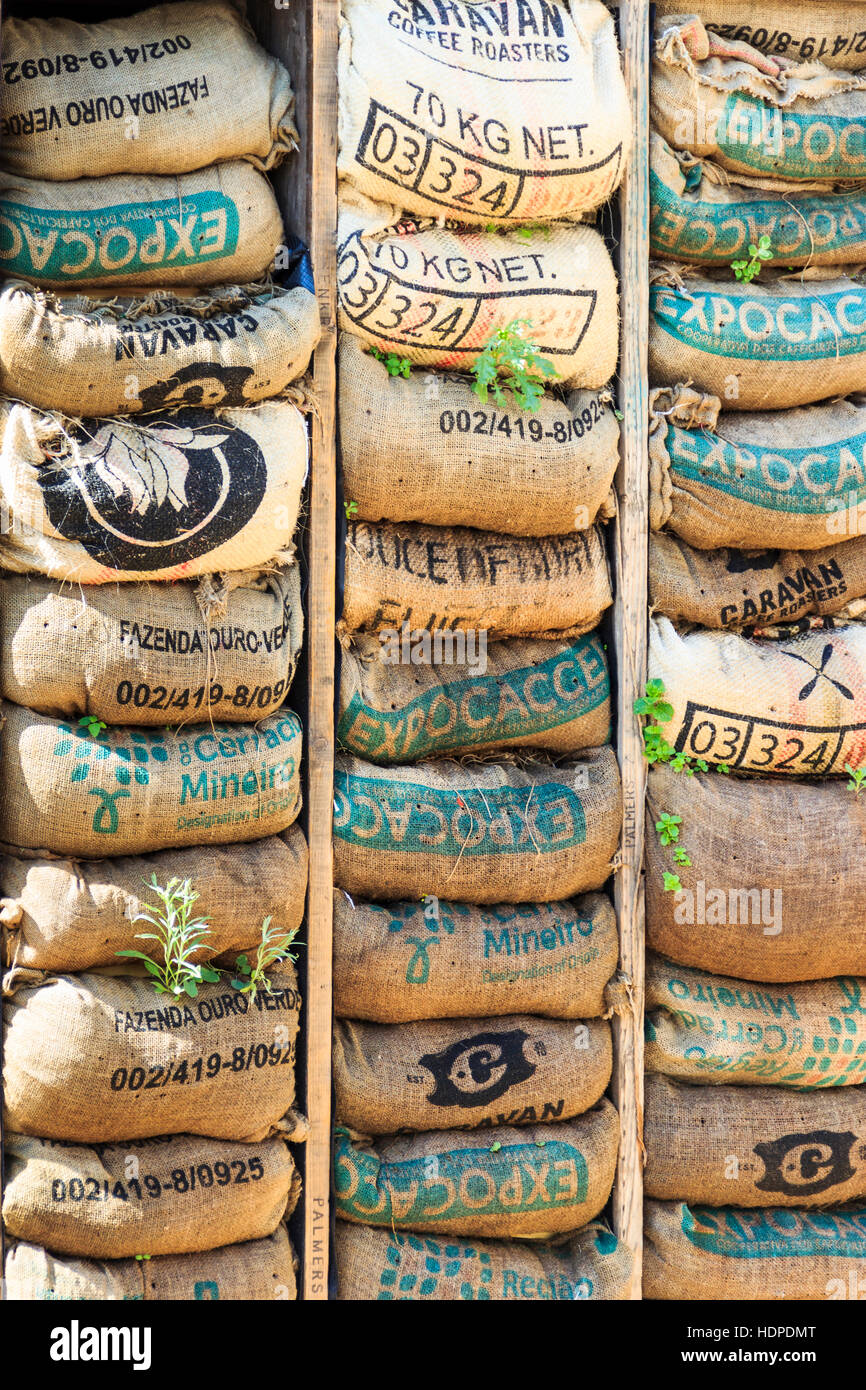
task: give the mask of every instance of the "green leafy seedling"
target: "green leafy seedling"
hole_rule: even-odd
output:
[[[686,848],[677,845],[674,849],[674,860],[677,865],[684,867],[691,866],[692,862]]]
[[[351,521],[354,517],[358,510],[358,505],[357,501],[348,501],[344,503],[345,516],[347,520]]]
[[[666,846],[671,845],[679,839],[679,828],[682,823],[682,817],[667,813],[662,813],[659,820],[655,824],[661,843]]]
[[[774,258],[771,241],[769,235],[761,235],[757,244],[749,244],[749,259],[738,260],[731,262],[731,267],[737,280],[750,284],[759,275],[763,263]]]
[[[682,887],[680,879],[677,874],[665,871],[663,881],[664,892],[673,891],[675,892],[682,891]]]
[[[138,1254],[133,1257],[139,1261],[146,1261],[152,1258],[150,1254]]]
[[[495,331],[487,341],[471,368],[475,381],[472,390],[483,403],[487,403],[489,393],[500,407],[506,408],[508,403],[505,392],[509,391],[520,408],[530,411],[537,410],[548,380],[559,376],[552,363],[540,355],[538,346],[525,335],[525,330],[531,329],[530,321],[523,319],[515,319],[504,327]]]
[[[103,722],[93,715],[85,715],[78,719],[78,727],[84,727],[91,738],[98,740],[102,733],[106,731],[107,725]]]
[[[231,981],[232,987],[254,1000],[260,987],[268,994],[273,992],[271,984],[267,977],[268,970],[288,959],[294,961],[298,957],[290,950],[298,931],[296,927],[287,932],[272,924],[270,915],[263,920],[261,940],[256,950],[255,960],[251,964],[246,954],[238,955],[235,967],[237,974]]]
[[[495,1141],[490,1147],[490,1152],[498,1152],[502,1147],[501,1141]]]
[[[664,683],[658,679],[652,679],[646,683],[644,696],[638,698],[634,703],[633,709],[636,715],[645,717],[650,721],[643,728],[644,755],[650,764],[669,762],[675,755],[673,747],[665,740],[662,730],[657,726],[673,718],[674,710],[672,705],[664,699],[665,691]]]
[[[716,766],[716,771],[721,774],[726,775],[730,774],[730,766],[725,763],[717,763]]]
[[[412,367],[411,359],[400,356],[392,351],[386,353],[375,347],[370,347],[370,354],[383,365],[389,375],[394,377],[401,376],[408,379],[411,373]]]
[[[844,765],[844,769],[849,775],[850,779],[847,784],[847,789],[854,791],[856,796],[859,797],[863,784],[866,779],[866,766],[855,768],[847,761]]]
[[[160,885],[154,872],[148,885],[159,901],[159,906],[147,905],[151,910],[135,915],[134,922],[142,921],[154,927],[154,932],[136,934],[135,940],[158,942],[163,957],[156,960],[139,950],[127,949],[116,952],[118,956],[140,960],[153,979],[156,992],[178,997],[184,994],[195,999],[201,982],[217,983],[221,972],[197,959],[206,948],[211,929],[206,918],[193,916],[193,907],[199,896],[193,889],[191,881],[171,878],[164,887]]]

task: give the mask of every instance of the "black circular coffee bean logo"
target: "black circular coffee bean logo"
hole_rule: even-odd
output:
[[[766,1172],[754,1184],[758,1190],[802,1197],[816,1195],[847,1181],[856,1174],[850,1160],[852,1146],[856,1139],[855,1133],[815,1130],[810,1132],[788,1134],[775,1140],[755,1144],[754,1151],[764,1164]]]
[[[76,461],[42,467],[39,480],[50,523],[65,539],[77,542],[99,563],[118,570],[146,571],[172,567],[203,556],[232,538],[248,523],[261,503],[267,485],[267,466],[260,447],[248,433],[218,421],[203,410],[180,410],[176,415],[143,423],[84,421],[76,437],[81,451]]]
[[[434,1090],[426,1098],[432,1105],[474,1107],[487,1104],[501,1097],[510,1087],[531,1077],[537,1068],[525,1057],[524,1046],[530,1036],[521,1029],[483,1032],[459,1041],[439,1054],[427,1054],[419,1059],[419,1064],[431,1072],[435,1082]]]

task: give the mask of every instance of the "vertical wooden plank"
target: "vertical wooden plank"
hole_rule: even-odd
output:
[[[322,331],[313,364],[317,411],[312,418],[312,456],[309,530],[310,564],[308,648],[310,696],[307,744],[310,871],[308,902],[308,979],[306,1009],[307,1063],[307,1107],[310,1125],[306,1156],[304,1298],[327,1300],[330,1185],[332,982],[332,810],[333,806],[336,536],[336,169],[338,0],[312,0],[310,134],[313,143],[310,194],[310,243]]]
[[[624,71],[632,103],[633,147],[621,192],[622,236],[620,259],[622,312],[620,358],[621,455],[616,481],[619,509],[616,537],[616,592],[614,630],[618,672],[618,751],[623,783],[624,813],[621,868],[614,883],[620,934],[620,972],[627,984],[630,1008],[614,1018],[614,1095],[620,1115],[621,1143],[613,1201],[614,1224],[618,1237],[634,1251],[635,1263],[630,1298],[641,1298],[643,1171],[643,1037],[645,932],[642,869],[646,768],[639,725],[632,711],[645,683],[647,635],[647,392],[648,272],[649,0],[624,0],[620,10]]]

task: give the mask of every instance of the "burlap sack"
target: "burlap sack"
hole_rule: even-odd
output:
[[[649,534],[649,595],[652,608],[675,621],[712,628],[761,628],[787,624],[811,615],[861,618],[866,611],[866,535],[817,550],[798,551],[721,549],[698,551],[673,534],[661,532]]]
[[[269,402],[250,409],[183,409],[172,415],[152,415],[136,421],[81,419],[73,421],[9,401],[0,403],[0,503],[3,509],[0,566],[10,571],[33,571],[86,584],[106,583],[112,580],[180,579],[223,571],[243,571],[290,560],[308,464],[309,448],[304,415],[290,402]],[[212,606],[220,603],[220,586],[210,585]]]
[[[396,1230],[464,1235],[540,1237],[571,1231],[596,1217],[610,1196],[619,1142],[619,1120],[613,1105],[603,1100],[598,1107],[575,1119],[557,1124],[486,1130],[483,1137],[451,1131],[382,1139],[364,1144],[351,1142],[347,1132],[338,1130],[335,1153],[336,1214],[349,1221]]]
[[[731,46],[708,32],[695,15],[657,22],[649,113],[657,130],[673,147],[714,159],[725,169],[747,175],[796,181],[864,179],[866,160],[862,122],[866,75],[842,70],[832,71],[814,61],[786,66],[745,44]]]
[[[656,269],[650,295],[649,372],[653,384],[671,386],[687,382],[720,398],[729,410],[774,410],[807,404],[860,391],[866,378],[866,286],[853,274],[829,279],[790,278],[765,266],[758,281],[747,284],[734,280],[729,272]]]
[[[853,625],[836,632],[811,632],[789,641],[758,643],[731,633],[697,632],[682,638],[665,617],[650,622],[649,677],[662,680],[675,715],[664,727],[666,740],[678,750],[743,772],[846,775],[845,763],[858,767],[866,754],[866,625]]]
[[[864,968],[863,922],[866,906],[866,797],[855,797],[843,782],[828,780],[798,783],[794,792],[783,778],[745,780],[698,773],[688,778],[660,764],[649,772],[646,808],[646,924],[648,944],[671,960],[712,971],[764,982],[788,982],[862,973]],[[664,872],[672,868],[671,851],[661,845],[654,827],[664,813],[681,816],[680,839],[691,859],[691,866],[677,866],[683,892],[664,892]],[[808,891],[804,891],[804,845],[808,846]]]
[[[391,1025],[338,1020],[334,1030],[333,1067],[336,1121],[362,1134],[379,1135],[448,1129],[477,1129],[506,1125],[519,1126],[571,1119],[599,1102],[610,1080],[612,1055],[610,1023],[598,1019],[580,1023],[538,1019],[522,1015],[508,1015],[491,1021],[465,1018]]]
[[[610,510],[608,499],[618,460],[619,428],[610,391],[569,391],[563,399],[548,390],[533,413],[520,410],[509,396],[506,409],[489,400],[485,407],[472,389],[472,378],[455,374],[413,372],[408,378],[394,377],[348,333],[340,340],[339,414],[344,496],[356,504],[355,517],[366,520],[420,521],[439,526],[473,526],[479,521],[479,496],[484,496],[483,523],[490,530],[522,535],[553,535],[583,529]]]
[[[198,997],[175,1002],[156,992],[150,978],[84,974],[28,978],[27,972],[12,973],[4,983],[4,1081],[6,1128],[24,1134],[87,1143],[186,1133],[257,1144],[292,1106],[295,1092],[295,1049],[300,1001],[294,969],[290,963],[267,972],[274,992],[259,990],[252,1001],[225,981],[199,985]]]
[[[182,1254],[271,1235],[289,1209],[294,1210],[300,1192],[300,1178],[285,1141],[275,1136],[252,1146],[184,1135],[93,1147],[82,1147],[19,1135],[5,1136],[6,1166],[2,1213],[6,1231],[15,1238],[49,1247],[53,1252],[91,1258],[133,1257],[137,1254]]]
[[[795,1301],[860,1298],[866,1271],[866,1208],[834,1212],[764,1208],[752,1210],[692,1208],[683,1202],[660,1203],[649,1200],[645,1205],[645,1238],[643,1262],[643,1295],[645,1299],[723,1301],[730,1300]]]
[[[866,531],[866,405],[863,397],[774,414],[721,413],[721,400],[682,386],[650,392],[649,454],[650,458],[650,524],[655,531],[665,526],[693,546],[710,551],[719,547],[820,550]]]
[[[645,1192],[649,1197],[725,1206],[818,1207],[866,1199],[866,1107],[852,1088],[804,1097],[774,1086],[749,1088],[684,1086],[655,1075],[646,1080],[644,1138],[647,1160],[644,1176]]]
[[[109,724],[182,726],[209,717],[231,723],[276,713],[292,684],[301,645],[303,624],[300,571],[295,565],[269,574],[230,575],[220,580],[204,579],[198,584],[69,587],[37,576],[14,576],[0,580],[0,694],[37,712],[72,719],[88,713]]]
[[[431,1238],[336,1222],[337,1298],[341,1301],[481,1301],[616,1300],[626,1298],[632,1262],[630,1253],[603,1224],[591,1223],[562,1245],[547,1246],[518,1242],[472,1241],[471,1245],[444,1244]]]
[[[260,169],[272,168],[297,146],[298,135],[292,120],[294,101],[287,70],[260,46],[233,4],[187,0],[88,25],[64,18],[4,19],[0,129],[5,167],[32,178],[62,180],[119,173],[172,174],[243,156]]]
[[[563,753],[603,745],[610,737],[610,683],[604,646],[596,632],[571,642],[520,640],[494,643],[473,658],[455,661],[443,646],[443,660],[426,664],[422,644],[416,644],[417,663],[405,664],[378,636],[357,637],[344,645],[341,667],[337,736],[340,747],[381,764],[411,762],[427,756],[509,746],[535,747]],[[405,636],[406,658],[412,646],[408,630]],[[439,635],[454,647],[451,633]]]
[[[674,1076],[700,1084],[755,1085],[763,1082],[805,1090],[862,1084],[866,1073],[866,980],[852,977],[788,985],[762,986],[669,962],[649,954],[647,964],[646,1072]]]
[[[288,708],[255,725],[199,725],[177,730],[108,729],[95,738],[75,723],[59,723],[5,702],[0,705],[0,844],[24,852],[89,858],[138,853],[186,845],[219,844],[265,838],[288,828],[300,811],[301,722]]]
[[[701,0],[701,16],[706,28],[729,40],[744,41],[763,53],[799,62],[818,60],[828,67],[858,71],[866,66],[866,16],[862,12],[859,0],[773,0],[762,6],[757,21],[754,6],[749,0]],[[655,0],[658,16],[680,15],[684,10],[683,0]]]
[[[348,631],[389,632],[396,641],[405,622],[414,630],[470,630],[487,632],[487,639],[533,636],[554,638],[580,635],[595,627],[612,600],[603,529],[597,526],[567,535],[527,538],[471,529],[428,526],[418,523],[376,523],[351,521],[348,528],[342,625]]]
[[[617,922],[610,900],[599,893],[560,903],[478,906],[435,899],[379,904],[355,901],[339,889],[334,892],[334,1010],[339,1017],[394,1023],[459,1015],[483,1018],[517,1012],[571,1019],[597,1017],[605,1011],[605,986],[616,970],[618,954]]]
[[[280,394],[305,371],[320,333],[317,305],[308,276],[295,275],[289,287],[262,284],[219,286],[193,298],[156,290],[146,297],[102,299],[83,295],[62,298],[21,281],[8,281],[0,294],[0,393],[72,416],[104,417],[199,406],[207,410],[248,405]]]
[[[86,178],[69,183],[49,183],[0,174],[0,266],[6,274],[60,288],[72,285],[197,285],[243,283],[259,279],[272,267],[284,236],[280,213],[270,181],[244,161],[233,161],[177,177],[116,176],[98,179]]]
[[[337,755],[335,782],[334,843],[335,881],[348,892],[373,899],[419,898],[428,895],[478,903],[555,901],[602,886],[610,874],[620,832],[621,786],[615,755],[609,746],[557,764],[537,758],[511,758],[494,763],[433,761],[414,767],[381,768],[346,755]]]
[[[305,908],[308,856],[304,834],[296,823],[281,837],[275,836],[245,844],[171,850],[151,855],[90,862],[66,860],[24,860],[0,855],[0,925],[3,931],[3,959],[6,965],[49,971],[78,971],[118,964],[117,951],[143,947],[133,936],[151,929],[134,918],[158,901],[149,885],[152,874],[163,887],[172,877],[190,881],[198,896],[194,912],[209,922],[208,946],[193,957],[198,961],[259,945],[263,918],[267,916],[287,931],[300,926]],[[162,959],[158,942],[147,945],[154,959]]]
[[[750,259],[749,245],[768,235],[776,258],[788,268],[809,265],[850,265],[866,260],[866,199],[859,191],[773,192],[730,184],[728,175],[708,161],[696,161],[689,154],[677,156],[660,136],[651,133],[650,201],[650,252],[657,257],[702,265],[729,266],[733,259]]]
[[[541,0],[506,0],[491,12],[465,2],[448,6],[393,4],[391,0],[343,0],[339,58],[339,173],[367,195],[396,203],[412,212],[482,223],[528,220],[542,222],[579,214],[605,202],[619,183],[630,146],[630,114],[612,16],[598,0],[573,0],[569,5]]]
[[[11,1301],[206,1301],[211,1300],[262,1301],[274,1299],[293,1300],[297,1297],[295,1258],[284,1226],[267,1238],[190,1255],[154,1257],[149,1260],[112,1260],[104,1263],[55,1257],[44,1249],[23,1243],[11,1243],[5,1262],[6,1298]]]
[[[518,319],[531,323],[526,332],[559,375],[555,385],[601,389],[612,377],[618,357],[618,289],[612,261],[599,233],[591,227],[560,224],[526,238],[517,231],[456,230],[430,223],[399,222],[399,210],[347,193],[341,199],[338,232],[338,306],[340,327],[370,345],[408,357],[413,363],[468,371],[494,332]]]

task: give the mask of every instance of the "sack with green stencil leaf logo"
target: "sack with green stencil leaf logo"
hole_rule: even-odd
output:
[[[618,954],[617,920],[610,900],[599,892],[563,902],[478,904],[439,899],[429,894],[414,901],[366,902],[334,890],[334,1006],[338,1017],[388,1023],[459,1016],[480,1018],[520,1012],[565,1019],[598,1018],[606,1009],[605,987],[616,970]]]
[[[97,1261],[60,1256],[27,1242],[9,1242],[5,1267],[6,1296],[9,1301],[251,1301],[294,1300],[296,1296],[296,1260],[285,1226],[280,1225],[272,1236],[187,1255]]]
[[[646,1070],[701,1084],[779,1085],[808,1090],[824,1087],[862,1085],[866,1080],[866,979],[845,976],[807,983],[763,985],[672,963],[650,954],[647,973]]]
[[[389,1231],[338,1221],[336,1225],[337,1296],[340,1301],[540,1301],[617,1300],[626,1298],[632,1269],[632,1254],[603,1223],[592,1222],[559,1244],[479,1240],[457,1240],[407,1232]]]
[[[294,1111],[296,1043],[301,1003],[295,968],[288,962],[267,972],[271,990],[260,989],[253,1000],[232,987],[225,975],[216,983],[199,983],[195,996],[158,994],[151,977],[143,973],[52,975],[14,969],[4,978],[4,1112],[7,1131],[80,1143],[115,1142],[173,1134],[194,1134],[252,1144],[277,1131],[290,1136],[299,1123]]]
[[[96,730],[42,717],[3,701],[0,746],[0,844],[16,853],[92,858],[160,850],[168,847],[261,839],[287,829],[300,810],[301,725],[296,715],[287,709],[254,725],[199,725],[177,730],[110,729]]]

